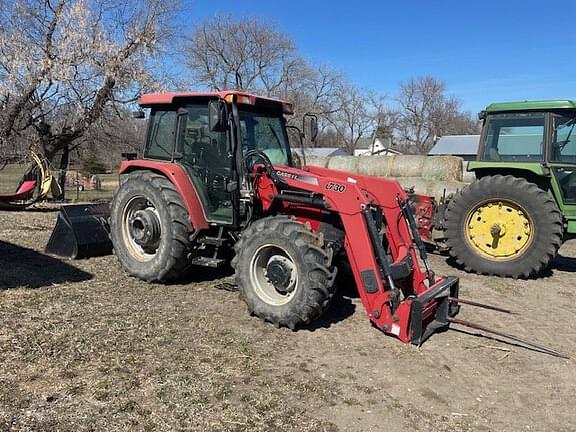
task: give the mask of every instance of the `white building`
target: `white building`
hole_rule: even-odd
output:
[[[358,156],[383,155],[388,155],[401,154],[401,152],[394,149],[387,143],[389,145],[385,145],[381,139],[377,138],[373,140],[370,138],[361,138],[358,142],[356,148],[354,152],[354,156]]]

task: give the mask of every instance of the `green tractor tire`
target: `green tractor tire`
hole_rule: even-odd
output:
[[[527,180],[509,175],[494,175],[481,178],[464,189],[452,199],[447,208],[445,219],[447,244],[457,263],[467,271],[483,274],[517,278],[527,278],[535,276],[547,268],[555,257],[562,243],[564,231],[562,216],[554,199],[546,192]]]

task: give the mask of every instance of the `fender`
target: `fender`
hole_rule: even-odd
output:
[[[209,225],[202,205],[199,196],[186,171],[181,165],[174,163],[161,161],[143,160],[131,160],[122,162],[119,169],[119,174],[126,174],[140,170],[149,170],[163,175],[173,183],[182,197],[185,206],[188,212],[190,220],[194,229],[199,230],[208,229]]]
[[[489,172],[495,171],[496,173],[500,173],[505,170],[531,173],[537,176],[550,177],[550,171],[545,168],[541,162],[520,162],[498,161],[469,161],[467,165],[467,171],[476,173]]]

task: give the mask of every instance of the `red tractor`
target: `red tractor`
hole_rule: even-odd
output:
[[[195,266],[219,267],[231,260],[241,298],[246,302],[251,313],[278,326],[293,328],[311,323],[326,311],[335,292],[336,263],[339,258],[348,262],[365,310],[375,326],[405,342],[419,344],[436,330],[446,328],[458,310],[458,279],[454,277],[437,277],[428,265],[425,249],[419,235],[406,192],[394,181],[315,167],[296,168],[292,160],[284,115],[292,113],[292,106],[286,102],[233,91],[229,92],[148,94],[140,98],[140,106],[151,109],[143,160],[124,161],[120,168],[121,184],[111,204],[110,231],[115,252],[123,267],[132,275],[146,281],[165,281],[177,278]],[[311,140],[317,133],[315,117],[307,117],[306,129]]]

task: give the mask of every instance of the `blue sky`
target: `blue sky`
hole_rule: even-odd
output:
[[[397,93],[399,82],[420,75],[431,75],[446,82],[449,93],[458,97],[466,110],[477,112],[490,102],[527,99],[576,98],[576,0],[538,1],[530,0],[444,1],[440,0],[368,1],[350,1],[196,0],[185,0],[190,7],[187,17],[193,22],[219,14],[232,14],[236,16],[257,16],[271,22],[294,39],[301,53],[315,64],[324,64],[344,72],[358,85],[392,96]]]

